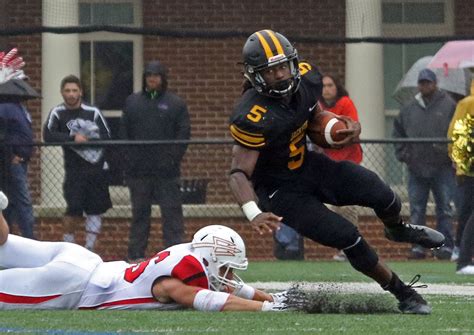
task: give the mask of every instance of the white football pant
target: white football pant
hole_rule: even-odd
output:
[[[77,308],[79,301],[93,271],[103,261],[99,256],[78,245],[64,242],[41,242],[10,234],[6,243],[0,247],[0,270],[0,286],[0,309],[73,309]]]

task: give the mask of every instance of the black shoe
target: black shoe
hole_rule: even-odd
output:
[[[419,279],[421,275],[416,275],[409,284],[405,287],[403,292],[400,297],[396,297],[399,299],[399,303],[398,307],[401,312],[407,314],[419,314],[426,315],[431,314],[432,308],[428,304],[423,298],[423,297],[414,290],[414,287],[423,288],[428,286],[425,285],[413,286]]]
[[[410,252],[410,254],[408,257],[408,259],[415,260],[425,259],[426,257],[426,255],[424,251],[425,250],[421,250],[417,248],[413,248]]]
[[[385,227],[384,231],[386,237],[390,240],[397,242],[403,242],[417,244],[425,248],[437,248],[441,247],[445,243],[445,239],[444,235],[433,229],[424,226],[407,224],[402,222],[401,224],[393,227]]]
[[[414,293],[403,300],[400,301],[398,307],[401,312],[405,314],[418,314],[427,315],[432,313],[432,309],[422,297],[415,290]]]
[[[441,260],[449,260],[451,257],[452,253],[452,249],[448,247],[443,246],[443,247],[433,251],[434,256],[438,259]]]

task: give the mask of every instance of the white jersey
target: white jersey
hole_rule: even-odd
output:
[[[205,266],[191,251],[190,242],[170,247],[160,252],[151,258],[137,264],[129,264],[123,261],[102,263],[94,271],[79,302],[79,309],[175,309],[183,307],[175,303],[165,304],[158,302],[152,294],[152,285],[161,277],[171,277],[179,279],[188,285],[209,289],[209,281]]]

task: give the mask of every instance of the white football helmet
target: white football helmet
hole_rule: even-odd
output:
[[[248,261],[246,257],[246,251],[244,242],[240,235],[232,229],[221,225],[210,225],[199,230],[195,233],[191,244],[193,253],[197,255],[207,268],[211,287],[214,291],[219,291],[223,289],[227,286],[233,287],[234,289],[239,288],[245,283],[234,273],[232,279],[226,278],[231,270],[246,270],[248,265]],[[226,270],[221,273],[220,271],[221,267]]]

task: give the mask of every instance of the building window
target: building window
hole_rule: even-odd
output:
[[[83,2],[79,4],[79,21],[80,25],[132,25],[135,23],[134,18],[134,13],[135,7],[131,2],[127,3],[105,3]]]
[[[382,5],[383,37],[412,37],[435,36],[444,36],[452,34],[454,30],[453,0],[383,0]],[[398,104],[392,97],[393,91],[403,75],[418,59],[424,56],[434,55],[443,43],[419,43],[417,44],[384,44],[384,81],[385,109],[390,114],[397,113],[399,108]]]
[[[111,42],[91,42],[80,42],[81,76],[84,86],[84,99],[92,103],[103,110],[122,110],[126,97],[133,92],[133,43],[125,41]]]
[[[80,34],[80,62],[81,76],[84,86],[84,99],[100,108],[108,118],[120,116],[120,112],[123,108],[126,97],[141,87],[142,61],[142,36],[103,32],[94,32],[96,33]],[[141,1],[100,1],[91,0],[79,2],[79,25],[117,25],[137,27],[142,27],[141,8]]]
[[[454,31],[454,16],[453,1],[449,0],[382,0],[382,28],[384,37],[414,37],[451,35]],[[395,88],[404,75],[419,58],[435,54],[444,43],[420,43],[416,44],[383,44],[384,76],[385,126],[387,137],[391,136],[394,118],[398,115],[400,107],[397,101],[392,98]],[[406,185],[406,171],[400,171],[397,175],[386,173],[391,184]],[[394,166],[395,160],[392,148],[389,148],[386,159],[387,167]]]
[[[421,43],[419,44],[387,44],[383,47],[385,92],[385,109],[390,110],[398,110],[399,108],[398,102],[391,97],[398,83],[404,75],[417,60],[425,56],[434,55],[444,43]]]
[[[383,23],[396,24],[441,24],[445,22],[445,5],[444,1],[426,3],[428,2],[415,2],[411,1],[409,2],[386,2],[382,4],[382,13]]]

